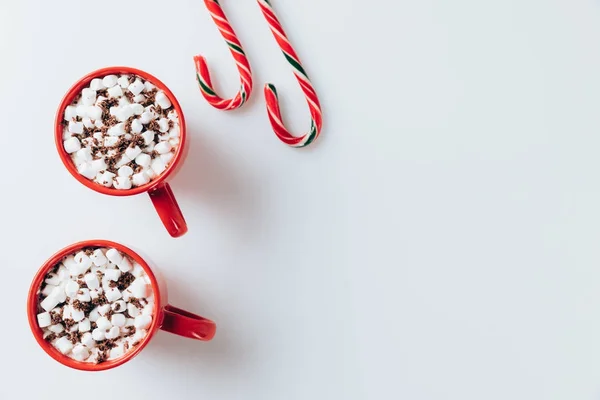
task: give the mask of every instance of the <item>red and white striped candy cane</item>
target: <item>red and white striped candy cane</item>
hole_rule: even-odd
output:
[[[218,0],[205,0],[205,4],[226,42],[236,62],[238,70],[240,74],[241,86],[240,90],[232,99],[223,99],[216,94],[211,79],[207,63],[204,57],[200,55],[194,57],[199,87],[203,95],[208,102],[217,109],[226,110],[234,110],[243,106],[250,97],[253,85],[251,67],[240,42],[225,15],[220,5]]]
[[[321,107],[316,92],[307,75],[282,26],[274,12],[269,0],[258,0],[259,5],[279,46],[288,62],[291,66],[304,94],[305,94],[311,115],[311,126],[310,131],[301,137],[294,137],[285,127],[282,120],[276,88],[273,84],[267,84],[264,90],[269,118],[272,126],[277,136],[285,143],[294,147],[305,147],[312,143],[320,134],[322,127],[322,116]]]

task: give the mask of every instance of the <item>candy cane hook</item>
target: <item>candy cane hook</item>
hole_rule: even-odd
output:
[[[240,75],[241,85],[240,91],[231,99],[224,99],[218,96],[215,91],[211,79],[206,59],[201,54],[194,57],[197,74],[198,85],[204,97],[213,107],[223,110],[234,110],[243,106],[250,97],[253,85],[251,68],[241,44],[226,17],[220,5],[218,0],[205,0],[205,4],[220,32],[224,38],[236,62],[238,70]]]
[[[267,84],[264,89],[267,105],[268,115],[272,126],[276,134],[280,140],[289,145],[295,147],[305,147],[312,143],[320,134],[322,127],[322,116],[321,107],[316,92],[309,79],[281,24],[274,12],[269,0],[258,0],[258,3],[267,21],[274,36],[286,59],[291,66],[296,77],[307,100],[311,115],[311,127],[309,132],[300,137],[295,137],[286,129],[282,120],[276,88],[273,84]]]

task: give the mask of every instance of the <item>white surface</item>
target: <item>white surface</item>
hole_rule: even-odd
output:
[[[6,149],[2,157],[6,170],[0,215],[1,263],[8,279],[0,295],[3,306],[1,399],[34,398],[63,399],[64,381],[83,391],[106,382],[120,398],[168,399],[355,399],[466,400],[597,399],[600,394],[600,184],[600,2],[573,0],[441,1],[273,1],[321,97],[326,131],[310,149],[294,150],[281,145],[269,128],[261,84],[276,82],[285,107],[285,118],[296,133],[308,128],[308,114],[303,98],[254,1],[222,1],[251,58],[257,84],[252,101],[241,112],[224,113],[207,106],[195,84],[192,55],[206,54],[221,94],[232,95],[239,86],[234,64],[200,0],[172,1],[2,1],[0,7],[0,77],[4,143],[13,135],[33,150],[22,155]],[[76,240],[105,237],[145,250],[170,279],[172,303],[215,319],[219,330],[213,343],[198,343],[161,332],[139,357],[117,370],[95,375],[72,371],[54,362],[36,346],[26,322],[24,301],[32,274],[53,252]],[[62,95],[77,78],[96,68],[119,63],[151,71],[169,85],[182,102],[192,140],[191,156],[172,184],[191,230],[183,239],[170,239],[145,196],[122,199],[103,197],[77,183],[62,167],[52,143],[53,117]],[[110,47],[122,32],[131,45]],[[119,18],[103,21],[100,6]],[[63,220],[75,206],[79,220]],[[100,392],[85,392],[86,399],[100,399]]]

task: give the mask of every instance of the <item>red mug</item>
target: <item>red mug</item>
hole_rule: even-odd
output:
[[[59,106],[55,122],[55,141],[58,152],[63,163],[69,172],[81,183],[91,189],[103,194],[115,196],[130,196],[145,192],[148,193],[164,225],[172,237],[179,237],[187,233],[187,225],[167,180],[178,171],[188,151],[185,119],[181,108],[176,98],[164,83],[148,73],[134,68],[118,66],[119,67],[109,67],[97,70],[83,77],[69,89]],[[134,74],[150,82],[167,95],[179,117],[180,129],[180,143],[172,161],[163,173],[145,185],[126,190],[121,190],[105,187],[90,180],[79,174],[75,165],[72,161],[70,156],[63,147],[63,122],[65,109],[86,86],[95,78],[102,77],[111,74]]]
[[[104,240],[89,240],[70,245],[56,253],[42,265],[32,282],[28,295],[27,306],[29,325],[36,340],[45,352],[57,361],[71,368],[87,371],[99,371],[111,369],[121,365],[135,357],[150,341],[154,335],[159,329],[189,338],[204,341],[210,340],[214,337],[216,330],[215,322],[168,304],[167,288],[166,283],[155,269],[151,269],[147,262],[135,252],[122,244]],[[62,354],[47,341],[43,337],[43,330],[39,328],[37,320],[38,306],[38,291],[47,273],[66,256],[74,253],[86,247],[97,247],[114,248],[130,257],[140,265],[151,280],[151,285],[155,298],[155,306],[152,323],[147,329],[148,333],[136,347],[119,358],[98,364],[80,362]]]

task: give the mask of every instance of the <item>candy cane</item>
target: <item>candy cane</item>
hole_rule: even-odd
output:
[[[269,0],[258,0],[259,5],[279,46],[288,62],[291,66],[304,94],[305,94],[311,115],[311,126],[310,131],[301,137],[294,137],[285,127],[281,115],[277,91],[273,84],[266,84],[264,91],[267,103],[267,109],[269,118],[272,126],[277,136],[285,143],[294,147],[305,147],[312,143],[320,134],[322,127],[322,116],[321,107],[316,92],[309,79],[299,59],[273,10]]]
[[[224,99],[218,96],[215,91],[212,83],[207,63],[204,57],[200,55],[194,57],[197,74],[196,74],[200,90],[203,95],[208,102],[217,109],[226,110],[233,110],[242,107],[249,98],[251,94],[253,85],[251,68],[241,44],[226,17],[220,5],[218,0],[205,0],[205,4],[226,42],[236,62],[238,70],[240,74],[241,86],[240,91],[231,99]]]

